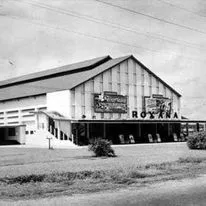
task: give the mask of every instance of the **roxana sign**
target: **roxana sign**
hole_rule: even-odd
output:
[[[155,119],[178,119],[178,115],[177,112],[172,113],[168,112],[164,112],[162,111],[156,114],[155,112],[147,112],[143,111],[140,113],[139,113],[136,111],[132,111],[132,118],[138,118],[140,117],[144,119],[144,118]]]

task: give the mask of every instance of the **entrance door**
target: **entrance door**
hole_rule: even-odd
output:
[[[106,126],[106,135],[107,139],[111,140],[113,144],[126,144],[131,143],[130,137],[131,135],[134,139],[133,143],[135,143],[140,142],[138,134],[139,125],[138,124],[120,123],[107,123]]]
[[[143,143],[152,142],[158,141],[156,139],[157,128],[156,127],[156,123],[144,123],[140,124],[141,126],[141,138]]]
[[[169,136],[169,130],[168,123],[157,123],[157,133],[159,134],[162,141],[163,142],[169,142],[170,141]]]
[[[0,144],[4,144],[3,143],[5,140],[5,128],[0,128]]]

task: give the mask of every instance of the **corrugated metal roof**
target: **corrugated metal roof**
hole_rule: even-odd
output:
[[[69,65],[64,67],[60,67],[60,73],[58,73],[58,67],[54,72],[45,71],[47,75],[42,77],[40,74],[41,72],[37,74],[33,74],[33,75],[29,77],[19,78],[15,81],[13,80],[9,81],[5,84],[0,84],[4,87],[2,89],[0,85],[0,101],[11,99],[20,98],[29,96],[33,96],[47,93],[52,92],[64,90],[71,89],[90,79],[107,70],[113,67],[130,58],[132,58],[146,70],[157,78],[166,86],[179,96],[181,95],[161,79],[152,72],[135,58],[132,55],[121,57],[120,58],[112,59],[108,56],[100,58],[93,60],[87,61],[87,63],[80,63],[73,65]],[[90,65],[91,67],[91,62],[96,65],[85,70],[79,70],[78,65],[83,66]],[[64,73],[67,69],[72,70],[76,70],[72,74],[71,72],[66,74]],[[53,76],[48,74],[56,74]],[[64,71],[62,74],[62,70]]]
[[[80,62],[56,68],[43,71],[30,74],[21,76],[19,77],[8,79],[9,80],[0,81],[0,88],[7,86],[12,85],[23,82],[25,82],[41,78],[51,77],[56,75],[60,75],[65,73],[79,70],[84,69],[91,69],[111,59],[110,55],[96,58],[93,59]]]
[[[66,75],[42,79],[28,82],[10,86],[8,86],[4,88],[0,88],[0,101],[11,99],[22,98],[22,97],[33,96],[47,93],[52,92],[70,89],[86,81],[91,78],[123,61],[130,57],[131,56],[127,56],[125,57],[118,58],[116,59],[112,59],[98,66],[93,69],[83,71]]]

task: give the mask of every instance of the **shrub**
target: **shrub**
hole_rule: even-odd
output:
[[[114,157],[116,156],[114,151],[112,147],[111,146],[111,142],[105,139],[97,138],[99,139],[94,140],[89,146],[89,151],[90,151],[94,152],[95,156],[100,157],[104,156],[109,157]]]
[[[206,132],[200,132],[198,133],[194,133],[193,135],[189,136],[187,140],[187,144],[190,149],[206,149]]]

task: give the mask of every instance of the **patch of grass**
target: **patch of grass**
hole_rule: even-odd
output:
[[[156,164],[158,163],[153,163],[145,165],[145,169],[152,169],[161,170],[165,170],[170,168],[177,162],[162,162],[164,163]]]
[[[177,167],[181,165],[182,164],[187,164],[189,163],[194,164],[198,164],[204,162],[202,161],[206,161],[206,158],[191,157],[187,157],[185,158],[180,158],[176,161],[168,162],[159,163],[158,165],[158,163],[154,163],[148,164],[144,166],[145,169],[149,169],[166,170],[174,168],[172,167]]]
[[[75,180],[83,180],[88,178],[95,179],[100,179],[104,177],[105,176],[105,172],[103,171],[83,171],[79,172],[73,172],[55,173],[39,175],[37,174],[28,175],[24,175],[15,177],[8,177],[2,178],[1,177],[0,182],[8,184],[19,184],[34,183],[39,182],[58,183],[65,183],[71,182]]]
[[[77,180],[82,180],[89,179],[106,181],[108,180],[114,182],[114,183],[131,182],[131,179],[139,179],[153,176],[159,174],[160,169],[161,170],[170,170],[170,169],[178,167],[180,165],[189,163],[196,164],[202,163],[202,162],[206,160],[205,158],[200,158],[188,157],[186,158],[181,158],[180,157],[178,161],[170,162],[165,162],[158,164],[148,164],[143,167],[132,168],[123,170],[122,169],[105,171],[103,170],[91,171],[69,172],[56,173],[46,174],[41,174],[23,175],[15,177],[8,177],[2,178],[1,177],[0,182],[7,184],[18,184],[35,183],[39,182],[56,183],[60,183],[73,184],[71,183]]]
[[[191,157],[187,157],[185,158],[179,158],[179,160],[177,162],[181,164],[188,163],[197,163],[195,164],[201,163],[206,160],[206,158],[201,158]]]
[[[11,178],[1,178],[0,181],[1,182],[8,184],[17,184],[15,183],[21,184],[33,182],[42,182],[44,180],[45,176],[46,175],[38,175],[32,174],[34,175],[27,175],[19,176]]]
[[[137,171],[132,169],[128,170],[123,170],[117,169],[119,170],[97,171],[92,171],[72,172],[58,173],[39,175],[31,175],[0,179],[0,196],[6,198],[27,198],[43,197],[49,195],[63,193],[72,194],[77,193],[94,192],[106,189],[116,188],[121,187],[135,183],[138,179],[142,179],[148,177],[154,176],[154,174],[150,174],[143,171]]]
[[[206,168],[206,164],[198,165],[205,162],[206,158],[197,158],[187,157],[185,158],[179,158],[179,160],[171,162],[165,162],[157,164],[148,164],[144,166],[141,165],[137,166],[127,167],[123,169],[99,170],[89,170],[73,172],[55,172],[48,174],[41,174],[21,175],[17,177],[5,177],[0,179],[0,198],[18,198],[22,199],[29,198],[36,198],[63,194],[69,195],[77,193],[83,193],[94,192],[109,189],[113,189],[118,188],[125,187],[132,184],[138,185],[142,185],[149,182],[159,181],[163,181],[169,179],[176,179],[180,176],[182,177],[186,174],[188,174],[188,168],[192,171],[201,167]]]

